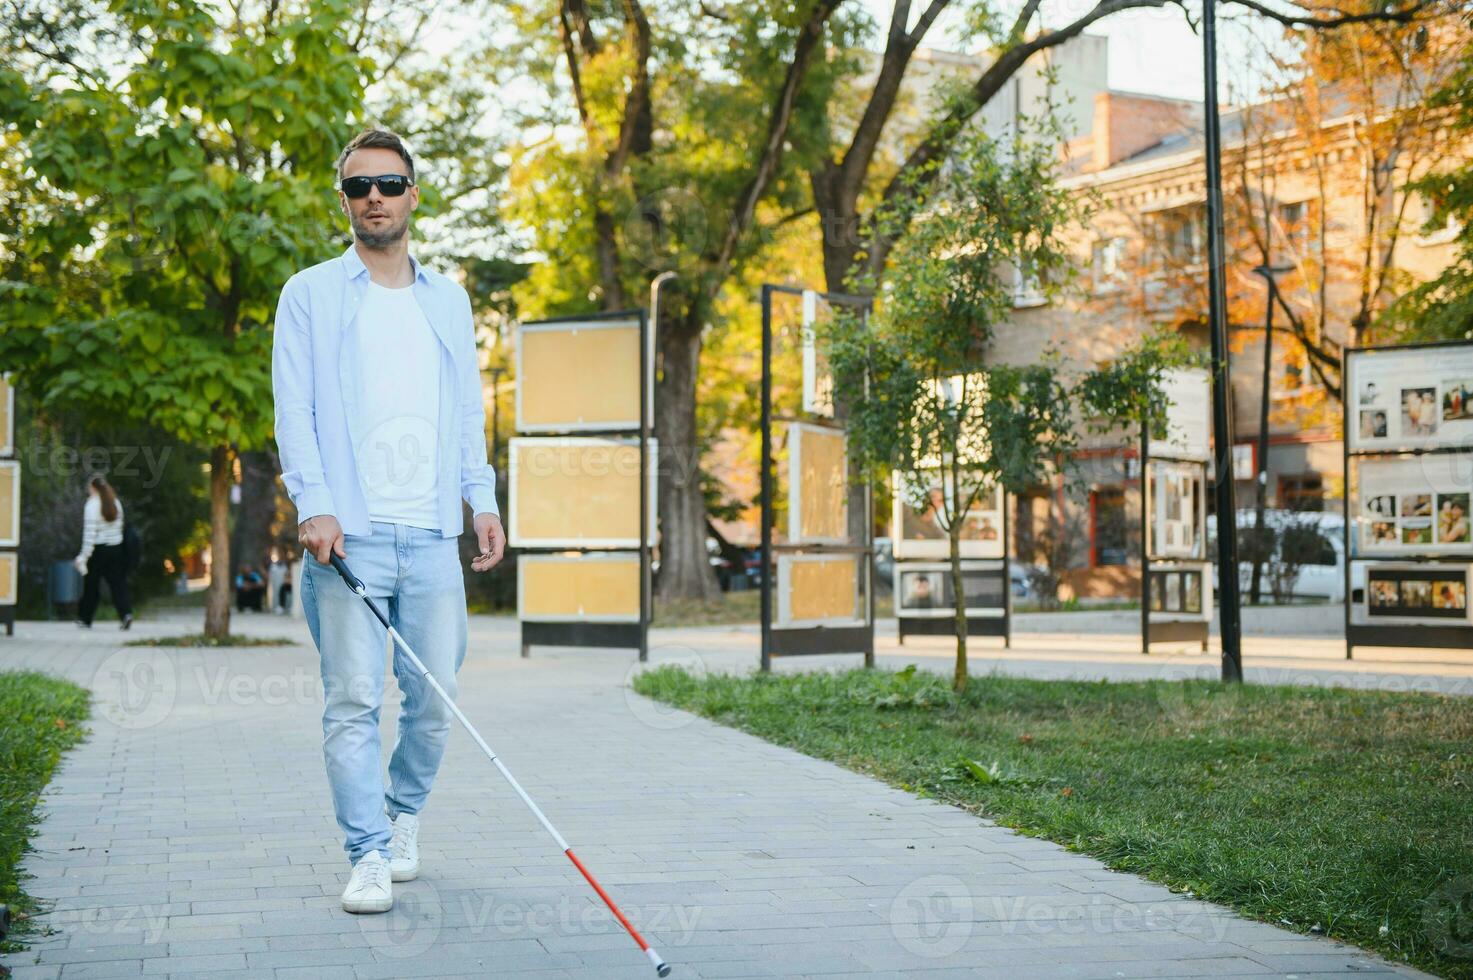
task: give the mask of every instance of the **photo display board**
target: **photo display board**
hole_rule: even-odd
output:
[[[1151,558],[1180,559],[1203,558],[1205,507],[1205,469],[1201,464],[1158,461],[1150,462],[1151,482],[1151,500],[1149,510],[1149,544]]]
[[[1371,457],[1359,461],[1356,470],[1357,525],[1360,533],[1359,551],[1366,556],[1385,555],[1473,556],[1473,514],[1470,510],[1470,496],[1473,492],[1473,461],[1461,454],[1438,453],[1406,457]]]
[[[1465,564],[1422,563],[1417,564],[1376,563],[1368,567],[1365,621],[1373,623],[1430,624],[1454,624],[1465,625],[1469,623],[1468,597],[1470,566]]]
[[[1473,621],[1469,620],[1468,593],[1473,556],[1473,357],[1473,342],[1455,342],[1397,347],[1349,349],[1344,353],[1345,419],[1346,565],[1345,569],[1347,658],[1357,646],[1423,647],[1473,650]],[[1365,589],[1353,589],[1356,565],[1365,569]]]
[[[944,479],[939,469],[893,474],[892,529],[893,553],[896,560],[949,558],[949,538],[944,518],[946,491],[952,485],[949,477]],[[1006,548],[1003,517],[1004,495],[1000,486],[989,486],[980,491],[976,502],[963,518],[960,545],[962,559],[1003,558]],[[910,501],[918,498],[927,500],[926,506],[918,511]]]
[[[954,591],[950,562],[897,562],[894,566],[894,591],[896,616],[904,618],[931,618],[942,619],[954,616]],[[1005,614],[1006,590],[1006,571],[1001,561],[963,561],[962,572],[965,611],[968,618],[1001,617]]]
[[[1348,352],[1346,363],[1346,430],[1350,452],[1473,447],[1473,345],[1440,345],[1433,347],[1366,349]]]
[[[1149,610],[1154,620],[1166,622],[1177,621],[1210,621],[1212,614],[1212,592],[1211,565],[1204,564],[1175,564],[1151,568]]]
[[[517,332],[516,361],[516,426],[520,433],[592,431],[638,430],[640,426],[640,396],[652,392],[652,351],[646,351],[646,377],[641,385],[640,368],[641,323],[638,318],[547,322],[521,325]]]
[[[528,657],[533,646],[636,648],[640,661],[647,661],[653,551],[656,542],[657,442],[652,438],[654,333],[643,308],[558,317],[515,325],[516,435],[507,442],[505,465],[509,500],[505,520],[508,545],[517,549],[517,608],[521,655]]]
[[[761,670],[770,670],[773,657],[850,653],[863,655],[867,667],[874,664],[873,522],[852,519],[871,508],[873,492],[867,482],[851,482],[848,433],[828,354],[827,324],[847,312],[863,319],[872,305],[867,297],[824,292],[783,284],[763,283],[760,290],[761,336],[759,490],[759,613]]]
[[[1211,410],[1210,377],[1207,371],[1199,369],[1177,369],[1166,373],[1163,382],[1163,396],[1167,404],[1167,430],[1164,438],[1152,438],[1147,446],[1150,458],[1207,461],[1210,457]]]
[[[788,461],[789,477],[788,541],[794,544],[842,544],[848,542],[848,465],[846,432],[832,427],[793,423],[789,427]]]
[[[802,406],[804,411],[821,417],[832,418],[834,413],[833,393],[834,381],[826,355],[818,343],[814,326],[817,321],[819,306],[822,301],[820,296],[815,290],[804,290],[802,297],[802,323],[801,332],[802,354]]]

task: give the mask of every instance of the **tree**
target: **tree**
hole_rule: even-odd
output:
[[[1473,154],[1464,153],[1460,164],[1428,174],[1409,186],[1433,204],[1427,215],[1423,230],[1433,232],[1456,227],[1457,258],[1443,273],[1412,289],[1388,311],[1387,325],[1405,330],[1408,340],[1473,339]],[[1473,44],[1464,43],[1460,62],[1431,98],[1432,107],[1448,114],[1445,137],[1449,144],[1467,147],[1473,139]],[[1473,26],[1473,22],[1464,20],[1463,29]]]
[[[960,691],[967,683],[965,592],[962,586],[961,533],[967,514],[989,487],[1015,495],[1041,483],[1074,445],[1078,418],[1105,414],[1112,425],[1151,414],[1161,418],[1159,374],[1152,376],[1153,352],[1143,349],[1081,379],[1069,379],[1051,362],[1022,366],[995,364],[989,350],[995,327],[1012,313],[1014,276],[1024,274],[1052,294],[1065,289],[1073,275],[1066,231],[1085,216],[1078,199],[1056,186],[1057,161],[1051,141],[1019,135],[1003,145],[973,130],[958,143],[943,175],[923,193],[905,195],[905,206],[922,211],[881,217],[905,225],[892,248],[877,311],[866,326],[838,317],[823,333],[838,390],[851,392],[845,411],[853,455],[862,474],[872,479],[888,471],[936,471],[943,491],[937,521],[948,533],[957,644],[954,685]],[[910,505],[923,508],[931,480],[912,484]]]
[[[1398,247],[1416,223],[1409,219],[1414,198],[1405,185],[1445,161],[1456,148],[1441,130],[1446,111],[1430,97],[1445,81],[1469,37],[1452,16],[1428,17],[1414,23],[1370,22],[1331,32],[1291,33],[1298,56],[1277,62],[1282,79],[1272,102],[1250,118],[1239,160],[1241,207],[1235,219],[1239,235],[1261,264],[1287,263],[1292,269],[1269,299],[1283,316],[1290,341],[1305,352],[1310,373],[1332,400],[1341,400],[1340,359],[1342,348],[1376,341],[1373,328],[1390,304],[1413,283],[1398,259]],[[1273,186],[1293,168],[1308,168],[1317,196],[1289,220]],[[1239,273],[1239,292],[1257,296],[1260,291],[1245,262]],[[1359,200],[1357,209],[1336,213],[1330,206],[1337,200]]]
[[[706,556],[706,501],[700,465],[704,442],[696,406],[702,349],[727,290],[789,212],[807,209],[796,154],[805,127],[797,123],[825,91],[825,43],[853,36],[856,19],[832,17],[841,0],[765,0],[756,4],[652,2],[586,3],[581,0],[529,0],[512,6],[515,21],[533,42],[507,54],[511,69],[542,82],[551,108],[540,121],[559,127],[551,138],[515,148],[507,213],[530,230],[534,248],[547,258],[517,291],[519,308],[529,315],[581,312],[591,304],[609,310],[643,301],[652,273],[675,268],[680,276],[665,289],[658,327],[655,434],[661,447],[658,496],[661,561],[658,595],[713,598],[719,593]],[[538,28],[549,21],[559,25],[555,39]]]
[[[204,628],[211,638],[229,634],[229,493],[238,452],[267,445],[271,428],[270,321],[281,285],[294,270],[328,255],[334,230],[331,161],[349,134],[349,110],[360,101],[368,72],[347,39],[359,9],[348,0],[233,7],[233,20],[190,0],[168,4],[10,4],[0,30],[20,57],[0,70],[0,117],[16,136],[10,150],[23,180],[40,186],[46,207],[28,216],[3,244],[7,301],[0,359],[16,368],[19,384],[43,395],[42,406],[81,407],[96,417],[142,421],[209,453],[212,574]]]

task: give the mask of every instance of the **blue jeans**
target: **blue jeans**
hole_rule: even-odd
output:
[[[453,715],[395,643],[392,669],[403,698],[397,737],[388,769],[387,793],[382,776],[379,721],[385,678],[386,629],[331,565],[321,563],[309,554],[303,562],[302,602],[309,628],[319,652],[324,689],[323,748],[337,822],[345,836],[344,846],[352,863],[375,848],[389,857],[390,820],[402,812],[417,814],[425,804],[442,758]],[[467,637],[465,594],[457,538],[405,524],[372,522],[370,535],[344,534],[345,562],[433,676],[453,699],[457,691],[456,675],[464,659]]]

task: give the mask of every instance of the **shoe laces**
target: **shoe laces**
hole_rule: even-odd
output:
[[[366,861],[360,860],[359,864],[355,867],[355,871],[359,873],[360,886],[367,888],[385,888],[388,865],[383,861]]]
[[[391,849],[393,857],[397,859],[408,859],[410,848],[414,845],[417,834],[417,827],[395,823],[391,842]]]

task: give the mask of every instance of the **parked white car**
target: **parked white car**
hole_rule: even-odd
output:
[[[1333,603],[1344,602],[1344,518],[1341,514],[1267,509],[1264,516],[1266,526],[1279,530],[1312,517],[1329,545],[1322,561],[1302,564],[1292,590],[1293,598],[1320,599]],[[1243,530],[1255,527],[1256,513],[1252,508],[1237,510],[1238,540],[1243,541]],[[1241,593],[1246,601],[1251,583],[1252,563],[1240,560],[1239,573]],[[1357,595],[1364,591],[1365,580],[1364,564],[1353,565],[1352,589]],[[1207,517],[1209,549],[1216,544],[1216,515]],[[1260,595],[1272,597],[1266,565]]]

